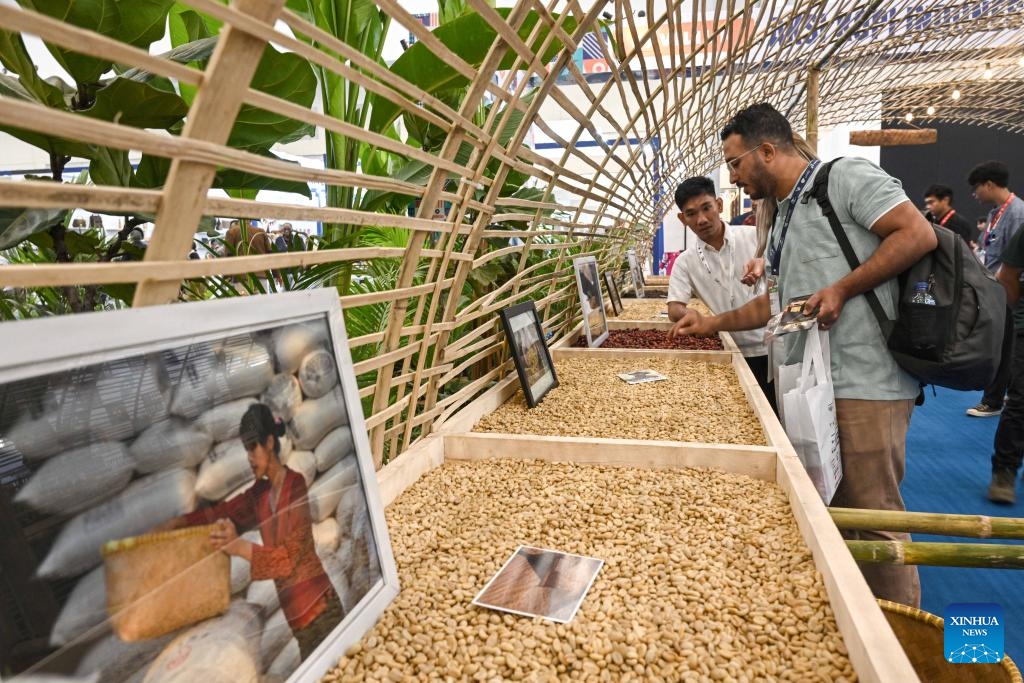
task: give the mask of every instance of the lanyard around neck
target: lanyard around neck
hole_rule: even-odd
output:
[[[949,220],[957,211],[951,209],[942,219],[939,223],[940,226],[944,227]]]
[[[820,162],[815,159],[809,163],[792,190],[783,223],[782,227],[779,232],[779,240],[777,245],[773,244],[769,250],[769,262],[772,275],[778,276],[780,271],[781,254],[795,208],[797,202],[801,193]]]
[[[696,245],[697,254],[708,273],[715,283],[724,289],[726,287],[713,272],[708,261],[705,256],[699,240]],[[734,263],[734,250],[730,248],[729,262],[727,275],[732,272]],[[723,235],[723,244],[722,249],[724,250],[727,245],[726,237]]]
[[[1011,193],[995,214],[993,218],[989,223],[982,238],[982,244],[986,246],[988,245],[990,241],[991,233],[996,227],[1005,211],[1015,197],[1015,193]]]

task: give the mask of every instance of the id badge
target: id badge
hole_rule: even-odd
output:
[[[770,315],[775,316],[781,313],[781,306],[780,295],[777,276],[766,274],[767,282],[767,292],[770,304]]]

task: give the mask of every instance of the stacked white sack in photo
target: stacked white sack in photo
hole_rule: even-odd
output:
[[[285,422],[291,420],[295,410],[302,401],[303,396],[299,380],[292,374],[281,373],[274,376],[261,397],[262,402],[266,404],[277,418]]]
[[[202,413],[192,424],[210,436],[214,443],[219,443],[239,437],[240,421],[249,406],[257,402],[255,398],[247,397],[218,405]]]
[[[53,456],[42,463],[15,498],[16,502],[26,504],[38,511],[54,514],[73,514],[94,506],[125,488],[132,477],[133,463],[124,445],[119,442],[98,442]]]
[[[23,415],[7,432],[4,437],[31,463],[99,441],[123,441],[154,423],[166,418],[168,413],[165,375],[158,357],[139,357],[109,363],[76,375],[47,389],[42,398],[41,412],[37,416]]]
[[[209,452],[214,440],[208,433],[179,418],[171,418],[154,424],[141,433],[131,444],[128,450],[136,471],[142,474],[177,468],[192,468],[198,465]]]
[[[262,624],[256,608],[242,601],[234,601],[222,616],[204,621],[186,630],[169,643],[149,667],[143,683],[257,683],[262,666],[259,646]]]
[[[77,515],[64,525],[46,557],[37,570],[39,576],[49,578],[76,576],[100,564],[101,560],[99,549],[106,541],[142,534],[169,519],[192,511],[195,507],[195,475],[189,470],[170,470],[138,479],[117,495],[98,506]]]
[[[50,641],[51,646],[64,646],[100,627],[107,620],[106,601],[106,590],[104,568],[99,566],[83,576],[75,585],[64,604],[51,630]]]
[[[217,406],[234,400],[261,394],[269,384],[274,374],[270,354],[264,345],[254,342],[250,336],[245,335],[218,345],[193,345],[189,357],[169,368],[174,389],[170,410],[172,414],[191,419]]]

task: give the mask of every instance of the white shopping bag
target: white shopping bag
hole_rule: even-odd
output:
[[[830,358],[827,333],[814,329],[806,332],[803,362],[780,368],[780,391],[784,413],[784,427],[809,476],[826,504],[830,503],[842,477],[842,468],[834,394],[830,369]]]

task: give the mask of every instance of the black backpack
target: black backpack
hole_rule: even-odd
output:
[[[870,289],[865,295],[897,364],[921,382],[961,390],[978,390],[986,388],[996,374],[1001,358],[1007,307],[1005,289],[978,260],[959,236],[947,228],[933,224],[938,241],[938,246],[898,276],[898,318],[894,321],[888,319],[875,292]],[[852,271],[860,262],[828,198],[828,180],[830,169],[837,159],[823,164],[810,191],[829,223]],[[911,302],[919,282],[928,282],[935,305]]]

